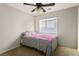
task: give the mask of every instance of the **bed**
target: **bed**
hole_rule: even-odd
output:
[[[21,39],[21,44],[27,46],[34,48],[43,52],[46,53],[47,57],[48,56],[54,55],[54,50],[56,49],[57,45],[57,41],[56,36],[52,37],[51,35],[47,34],[33,34],[30,36],[22,36]]]

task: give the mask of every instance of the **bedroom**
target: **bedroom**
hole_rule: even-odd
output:
[[[78,45],[79,46],[79,42],[78,42],[78,35],[79,33],[78,33],[78,29],[79,27],[78,27],[78,14],[79,14],[79,6],[78,6],[79,4],[78,3],[72,3],[72,4],[71,3],[55,3],[55,6],[44,7],[45,10],[47,11],[45,13],[40,13],[37,9],[35,12],[31,12],[35,8],[35,6],[23,5],[23,3],[0,3],[0,53],[3,56],[4,54],[6,57],[7,55],[14,55],[15,56],[15,55],[26,55],[27,56],[27,55],[34,55],[37,56],[37,55],[40,56],[40,55],[47,55],[40,51],[41,48],[45,53],[49,54],[51,52],[51,44],[49,43],[50,46],[48,46],[48,50],[46,49],[47,48],[46,44],[45,45],[43,43],[45,43],[45,41],[48,42],[48,40],[43,40],[42,41],[41,40],[39,41],[39,40],[36,40],[35,36],[38,37],[38,35],[36,35],[36,34],[42,34],[45,35],[46,37],[44,37],[46,39],[47,38],[47,36],[51,36],[47,34],[48,33],[51,34],[53,36],[53,38],[55,38],[55,40],[58,40],[55,42],[55,44],[52,44],[52,47],[53,47],[53,45],[57,45],[55,46],[54,50],[52,49],[53,52],[52,57],[53,55],[63,55],[66,54],[66,55],[79,55],[78,49],[79,49]],[[26,39],[28,40],[29,39],[29,37],[27,38],[26,37],[24,38],[24,43],[21,43],[20,39],[24,37],[21,37],[21,34],[24,34],[25,36],[30,36],[30,34],[29,33],[35,34],[35,36],[33,36],[34,38],[30,38],[30,39],[33,39],[29,42],[28,41],[25,43],[25,41]],[[26,46],[22,46],[22,47],[19,46],[23,45],[23,44],[25,45],[28,45],[29,46],[29,45],[35,48],[31,48]],[[44,29],[41,27],[41,25],[45,27]],[[50,31],[46,29],[49,29],[49,27],[51,28]],[[63,50],[66,50],[64,51],[64,54],[62,52]],[[31,41],[34,40],[33,42],[35,43],[33,43]],[[52,27],[53,27],[53,30],[52,30]],[[49,25],[48,23],[50,23]],[[46,36],[46,34],[48,35]],[[26,44],[27,42],[28,44]],[[54,50],[56,50],[56,52]],[[74,52],[74,54],[72,52]],[[23,42],[23,39],[22,42]],[[42,42],[42,45],[41,42]],[[33,49],[36,48],[36,49]],[[53,53],[56,53],[56,54]],[[53,20],[55,20],[53,21]],[[49,22],[47,23],[47,22]],[[51,22],[53,22],[51,23]],[[51,26],[51,25],[53,25]],[[51,32],[53,32],[51,33]],[[39,39],[41,39],[39,38]],[[38,43],[40,43],[38,44]],[[67,51],[67,50],[69,50]],[[69,51],[71,51],[69,52]],[[43,21],[42,20],[43,20]],[[50,22],[51,21],[51,22]],[[26,34],[26,35],[25,34]],[[26,38],[26,39],[25,39]],[[44,41],[44,42],[43,41]],[[25,43],[25,44],[24,44]],[[50,49],[50,50],[49,49]],[[23,51],[24,50],[24,51]],[[38,51],[39,50],[39,51]],[[61,50],[62,50],[62,51]],[[17,51],[17,52],[16,52]]]

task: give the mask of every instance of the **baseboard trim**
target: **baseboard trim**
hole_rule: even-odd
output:
[[[20,47],[20,45],[13,47],[1,52],[0,53],[1,54],[2,54],[10,50],[14,49],[18,47]]]

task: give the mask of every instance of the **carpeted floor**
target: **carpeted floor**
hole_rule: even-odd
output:
[[[55,51],[55,55],[58,56],[79,56],[79,51],[76,49],[69,48],[65,47],[57,47]]]
[[[42,52],[35,49],[29,47],[21,46],[22,47],[18,47],[12,50],[6,52],[0,55],[3,56],[45,56],[45,53]]]
[[[26,47],[22,46],[24,47],[19,47],[12,50],[6,52],[0,55],[3,56],[45,56],[45,53],[42,52],[32,48]],[[57,47],[55,51],[55,56],[79,56],[79,51],[78,51],[75,49],[68,48],[64,47]]]

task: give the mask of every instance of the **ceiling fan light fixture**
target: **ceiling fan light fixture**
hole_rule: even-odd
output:
[[[46,12],[46,10],[42,7],[54,6],[56,4],[54,3],[50,3],[46,4],[40,3],[32,4],[28,3],[24,3],[24,5],[36,6],[36,8],[32,10],[33,13],[36,9],[37,12]]]
[[[42,9],[43,8],[38,8],[40,9],[36,9],[37,13],[42,14],[40,13],[44,13]]]

